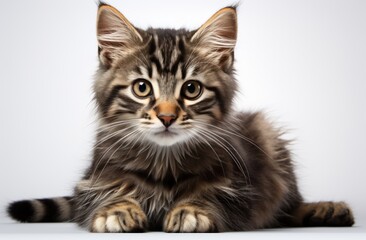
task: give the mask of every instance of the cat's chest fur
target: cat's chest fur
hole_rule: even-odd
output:
[[[135,183],[135,187],[133,191],[134,198],[140,203],[142,208],[150,220],[150,226],[156,229],[160,229],[164,217],[171,208],[174,207],[174,203],[178,202],[183,199],[189,198],[190,195],[194,196],[199,193],[221,190],[229,191],[231,182],[229,179],[220,176],[214,177],[213,175],[209,177],[210,174],[206,173],[202,173],[202,175],[187,173],[183,173],[176,177],[172,176],[170,171],[163,179],[155,179],[152,177],[146,177],[146,173],[132,172],[126,177],[125,182]]]
[[[155,148],[151,147],[145,151],[141,151],[142,147],[137,145],[128,149],[128,156],[126,156],[126,149],[121,149],[115,153],[106,166],[101,174],[102,182],[114,182],[113,191],[121,196],[134,198],[140,203],[142,208],[149,218],[154,220],[150,224],[159,228],[167,211],[173,207],[174,203],[191,196],[207,192],[234,191],[230,188],[231,182],[231,170],[232,166],[230,161],[212,161],[213,158],[224,157],[224,152],[218,149],[214,152],[206,148],[191,148],[190,152],[182,151],[178,148],[173,149]]]

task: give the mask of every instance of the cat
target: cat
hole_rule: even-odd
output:
[[[345,202],[305,202],[298,190],[291,154],[286,140],[281,138],[282,134],[261,112],[235,112],[232,106],[238,85],[234,75],[234,49],[237,38],[237,16],[235,7],[225,7],[217,12],[197,30],[153,29],[144,30],[134,27],[116,8],[100,2],[97,19],[97,33],[100,65],[96,75],[94,90],[99,119],[92,163],[76,186],[73,197],[66,197],[17,201],[8,206],[8,215],[21,222],[75,222],[92,232],[129,232],[152,231],[179,232],[211,232],[242,231],[273,227],[332,226],[353,226],[354,220],[351,209]]]

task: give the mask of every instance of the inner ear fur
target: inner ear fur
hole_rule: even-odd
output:
[[[103,4],[99,7],[98,11],[97,20],[97,36],[99,47],[99,56],[102,64],[107,65],[111,65],[117,59],[134,50],[137,44],[141,44],[143,40],[140,34],[137,30],[128,20],[125,16],[112,6]]]
[[[233,60],[233,54],[236,43],[237,37],[237,16],[235,7],[227,7],[222,9],[217,12],[211,17],[198,29],[194,33],[190,40],[192,44],[197,50],[199,52],[214,62],[215,62],[225,69],[231,67]]]

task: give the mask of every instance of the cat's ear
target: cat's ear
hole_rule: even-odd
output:
[[[194,47],[205,56],[211,60],[218,64],[223,68],[227,69],[232,67],[233,59],[233,52],[236,44],[237,34],[237,16],[235,7],[227,7],[222,9],[217,12],[205,23],[197,30],[191,38],[191,42]]]
[[[98,9],[97,24],[97,37],[99,45],[99,56],[100,60],[103,65],[108,66],[112,65],[115,60],[127,54],[135,49],[137,45],[142,43],[143,39],[137,30],[118,10],[111,6],[105,4],[101,4]]]

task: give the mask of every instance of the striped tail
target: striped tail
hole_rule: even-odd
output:
[[[17,201],[10,204],[7,209],[8,215],[12,218],[20,222],[66,222],[71,221],[73,217],[72,198],[70,197],[60,197],[58,198],[37,199],[31,200],[27,200]]]

